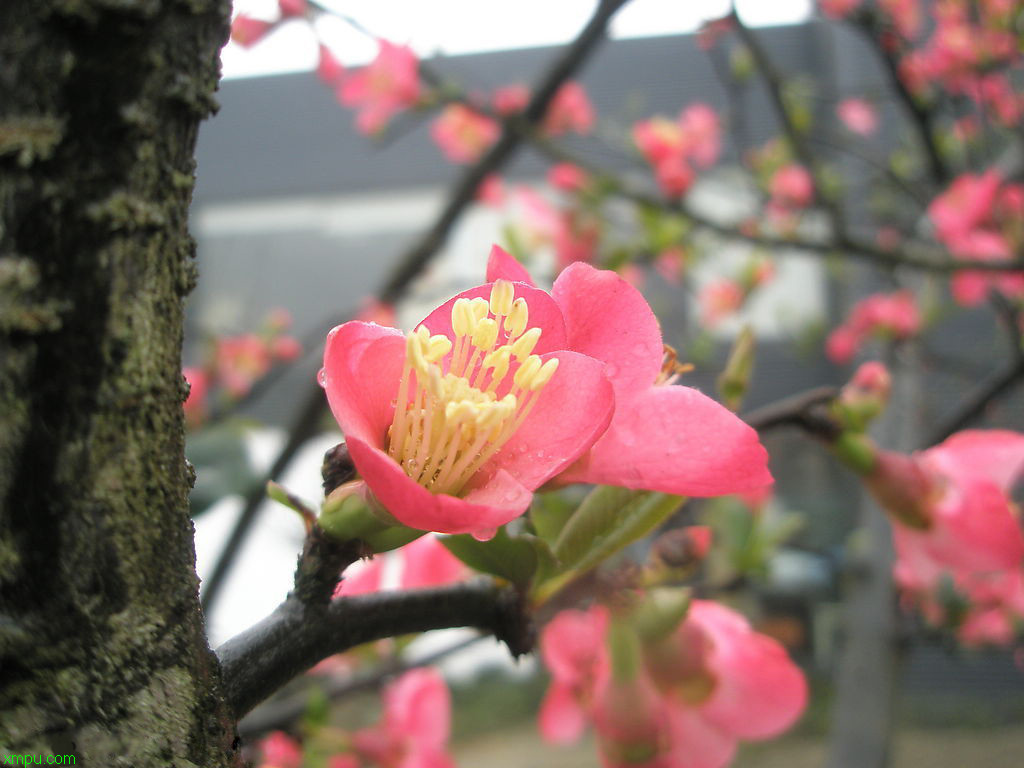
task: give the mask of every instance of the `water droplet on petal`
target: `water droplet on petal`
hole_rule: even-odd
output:
[[[318,372],[317,377],[318,384],[322,387],[326,387],[327,377],[325,369],[321,368]]]

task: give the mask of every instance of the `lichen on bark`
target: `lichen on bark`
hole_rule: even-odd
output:
[[[0,747],[17,752],[74,754],[85,764],[135,766],[239,766],[232,721],[219,691],[219,670],[206,642],[198,603],[183,440],[181,360],[182,300],[194,281],[194,246],[186,227],[197,125],[212,109],[219,48],[227,35],[228,0],[10,0],[0,5],[0,296],[0,528]]]

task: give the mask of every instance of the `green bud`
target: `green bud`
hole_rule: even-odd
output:
[[[633,615],[633,625],[640,638],[645,644],[656,642],[672,634],[687,615],[691,600],[690,589],[664,587],[649,590],[644,600],[635,609]]]

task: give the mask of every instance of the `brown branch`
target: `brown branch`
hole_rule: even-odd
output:
[[[832,419],[826,407],[830,403],[838,396],[838,388],[823,386],[798,393],[768,404],[748,413],[741,418],[760,433],[782,426],[795,426],[829,443],[837,438],[842,428]]]
[[[337,700],[358,692],[376,690],[385,680],[408,670],[432,665],[485,639],[486,635],[474,635],[428,655],[413,660],[397,656],[386,659],[369,672],[344,679],[330,679],[317,684],[317,689],[329,700]],[[309,705],[309,689],[283,698],[270,700],[254,709],[238,723],[238,733],[245,740],[255,739],[275,729],[287,728],[305,714]]]
[[[532,627],[523,611],[520,597],[515,591],[485,582],[450,587],[396,592],[335,599],[323,610],[310,610],[292,595],[268,617],[220,646],[216,652],[222,666],[226,699],[235,716],[241,718],[257,704],[289,681],[323,659],[367,642],[394,636],[444,628],[473,627],[492,635],[506,644],[514,657],[529,652],[533,645]]]
[[[981,415],[990,404],[1009,390],[1024,378],[1024,354],[1018,354],[1015,360],[1001,371],[997,372],[981,383],[963,399],[956,409],[939,422],[939,424],[927,437],[923,447],[931,446],[941,442],[954,433],[967,426]]]

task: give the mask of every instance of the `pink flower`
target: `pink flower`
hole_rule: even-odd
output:
[[[353,736],[354,750],[362,760],[381,768],[454,768],[454,763],[446,751],[450,732],[451,703],[448,688],[440,674],[435,669],[419,668],[406,672],[386,688],[383,695],[384,709],[381,721],[378,725],[358,731]]]
[[[610,618],[607,609],[601,606],[594,606],[587,611],[563,610],[541,632],[540,647],[543,660],[552,677],[552,682],[541,705],[539,720],[541,734],[548,742],[556,744],[571,744],[579,739],[592,715],[595,694],[607,681],[610,670],[605,638]]]
[[[501,177],[497,174],[492,173],[486,176],[480,184],[477,190],[476,196],[476,200],[482,204],[493,207],[499,207],[504,204],[506,193],[504,183]]]
[[[720,127],[717,114],[711,107],[702,103],[695,103],[685,108],[675,122],[659,117],[636,123],[633,129],[633,139],[638,148],[653,167],[659,186],[668,198],[680,198],[689,188],[696,177],[692,169],[694,164],[700,167],[708,167],[716,161],[720,150]]]
[[[965,270],[955,274],[951,281],[951,291],[955,300],[963,306],[976,306],[986,299],[990,290],[996,289],[1012,300],[1024,296],[1024,272],[986,272]],[[988,230],[976,229],[958,238],[952,247],[953,252],[959,257],[967,260],[984,261],[1005,261],[1011,259],[1011,247],[1002,234]]]
[[[918,333],[921,327],[921,319],[914,295],[909,291],[899,291],[889,294],[878,293],[869,295],[857,303],[851,310],[848,323],[855,331],[863,335],[871,334],[900,339],[908,338]]]
[[[291,17],[301,17],[305,15],[308,9],[308,0],[277,0],[282,17],[286,18]]]
[[[783,209],[789,210],[806,208],[812,200],[814,193],[813,181],[809,173],[803,166],[796,164],[789,164],[781,168],[774,173],[770,182],[770,192],[773,203]]]
[[[773,482],[766,466],[767,456],[754,431],[721,405],[689,387],[667,384],[668,374],[662,370],[664,348],[658,322],[643,296],[617,274],[576,262],[561,272],[551,292],[564,317],[570,349],[607,363],[607,373],[615,392],[615,414],[608,429],[585,456],[559,475],[558,483],[587,482],[648,489],[690,496],[711,496],[752,490]],[[506,253],[495,248],[488,266],[488,279],[522,279],[525,270]]]
[[[449,161],[456,163],[472,163],[495,142],[500,132],[499,125],[492,119],[462,104],[449,104],[431,125],[431,136]]]
[[[397,562],[397,589],[408,590],[440,586],[461,581],[469,575],[469,569],[459,560],[433,535],[425,535],[394,552],[378,555],[355,570],[351,576],[346,575],[338,585],[334,596],[349,596],[377,592],[393,586],[384,582],[386,564],[389,560]]]
[[[825,15],[837,19],[844,18],[860,5],[862,0],[818,0],[818,6]]]
[[[570,163],[559,163],[552,166],[549,170],[547,176],[548,183],[557,189],[567,192],[575,192],[584,188],[589,182],[589,175],[579,167]]]
[[[948,245],[958,241],[983,224],[990,214],[1002,180],[998,173],[993,170],[980,175],[963,174],[956,178],[947,190],[933,200],[929,207],[928,211],[940,240]]]
[[[878,0],[879,7],[888,14],[900,35],[906,40],[911,40],[916,36],[921,24],[921,12],[919,0]]]
[[[526,85],[514,84],[497,88],[492,95],[492,104],[495,111],[500,115],[505,116],[523,111],[529,102],[530,92]]]
[[[319,44],[319,56],[316,74],[321,81],[330,86],[337,86],[342,80],[345,74],[345,68],[326,45]]]
[[[258,335],[250,333],[232,337],[224,337],[217,340],[216,351],[216,365],[219,381],[233,397],[241,397],[248,393],[254,383],[266,374],[271,364],[270,350],[266,341]]]
[[[569,350],[562,311],[549,295],[529,285],[501,280],[464,292],[435,310],[411,334],[354,321],[338,327],[329,334],[321,379],[334,414],[345,433],[351,457],[379,503],[400,522],[414,528],[452,533],[471,532],[484,537],[526,510],[534,490],[584,453],[607,427],[615,402],[602,362]]]
[[[206,411],[206,403],[209,385],[209,377],[204,370],[194,367],[185,367],[182,372],[184,377],[190,386],[189,393],[183,405],[186,422],[189,427],[197,427],[205,417]]]
[[[770,483],[765,452],[754,431],[720,405],[688,387],[660,385],[663,343],[657,321],[641,295],[618,276],[577,262],[561,272],[550,296],[522,279],[530,277],[512,257],[495,246],[488,267],[488,284],[466,291],[438,308],[407,338],[395,330],[353,321],[333,330],[328,337],[321,379],[334,415],[345,432],[352,460],[379,503],[400,522],[417,529],[485,536],[526,510],[534,489],[558,475],[560,482],[595,482],[698,496],[740,492]]]
[[[738,311],[742,306],[745,296],[743,289],[736,281],[728,278],[723,279],[707,284],[701,289],[698,299],[701,309],[702,323],[708,327],[713,327],[719,324],[722,320]]]
[[[893,532],[897,555],[895,578],[902,589],[924,601],[935,615],[934,598],[945,574],[953,578],[954,585],[983,610],[997,609],[1024,617],[1024,596],[1020,581],[1024,558],[1024,541],[1015,507],[1007,495],[1024,468],[1024,435],[1009,430],[959,432],[937,446],[909,457],[880,451],[874,469],[864,478],[867,486],[896,522]],[[992,617],[975,619],[992,627]],[[967,633],[981,630],[976,626]]]
[[[364,298],[355,319],[363,322],[372,323],[384,326],[397,327],[397,319],[394,306],[390,303],[382,302],[373,296]]]
[[[746,619],[732,610],[712,601],[694,600],[684,621],[671,638],[648,655],[648,670],[669,701],[669,725],[672,749],[669,765],[687,768],[719,768],[730,761],[739,740],[757,740],[771,738],[790,728],[802,714],[807,702],[806,680],[778,642],[751,629]]]
[[[842,101],[837,108],[837,115],[849,131],[864,136],[869,136],[877,130],[878,122],[878,115],[873,105],[864,99],[856,98],[850,98]]]
[[[270,352],[273,358],[280,361],[292,361],[298,358],[302,352],[302,347],[299,341],[292,336],[282,335],[273,339],[270,346]]]
[[[344,80],[338,92],[339,97],[344,105],[358,107],[357,128],[365,134],[376,133],[384,127],[394,114],[417,103],[420,95],[420,87],[417,56],[406,46],[397,46],[385,40],[379,40],[379,53],[374,61]]]
[[[274,23],[239,13],[232,22],[230,36],[233,41],[243,47],[247,48],[256,44],[274,27]]]
[[[262,754],[262,761],[259,768],[301,768],[303,757],[301,746],[298,742],[281,731],[274,731],[261,741],[259,746]]]
[[[717,161],[720,150],[720,138],[721,130],[718,116],[714,109],[706,104],[698,102],[685,107],[679,116],[679,122],[687,147],[688,152],[700,167],[709,167]]]
[[[587,135],[592,131],[595,121],[594,109],[583,87],[577,82],[571,81],[564,84],[556,93],[549,106],[543,122],[543,130],[547,135],[556,136],[571,132]]]
[[[858,352],[861,345],[861,336],[846,326],[840,326],[831,332],[826,340],[825,351],[828,358],[838,365],[844,365],[850,362]]]

